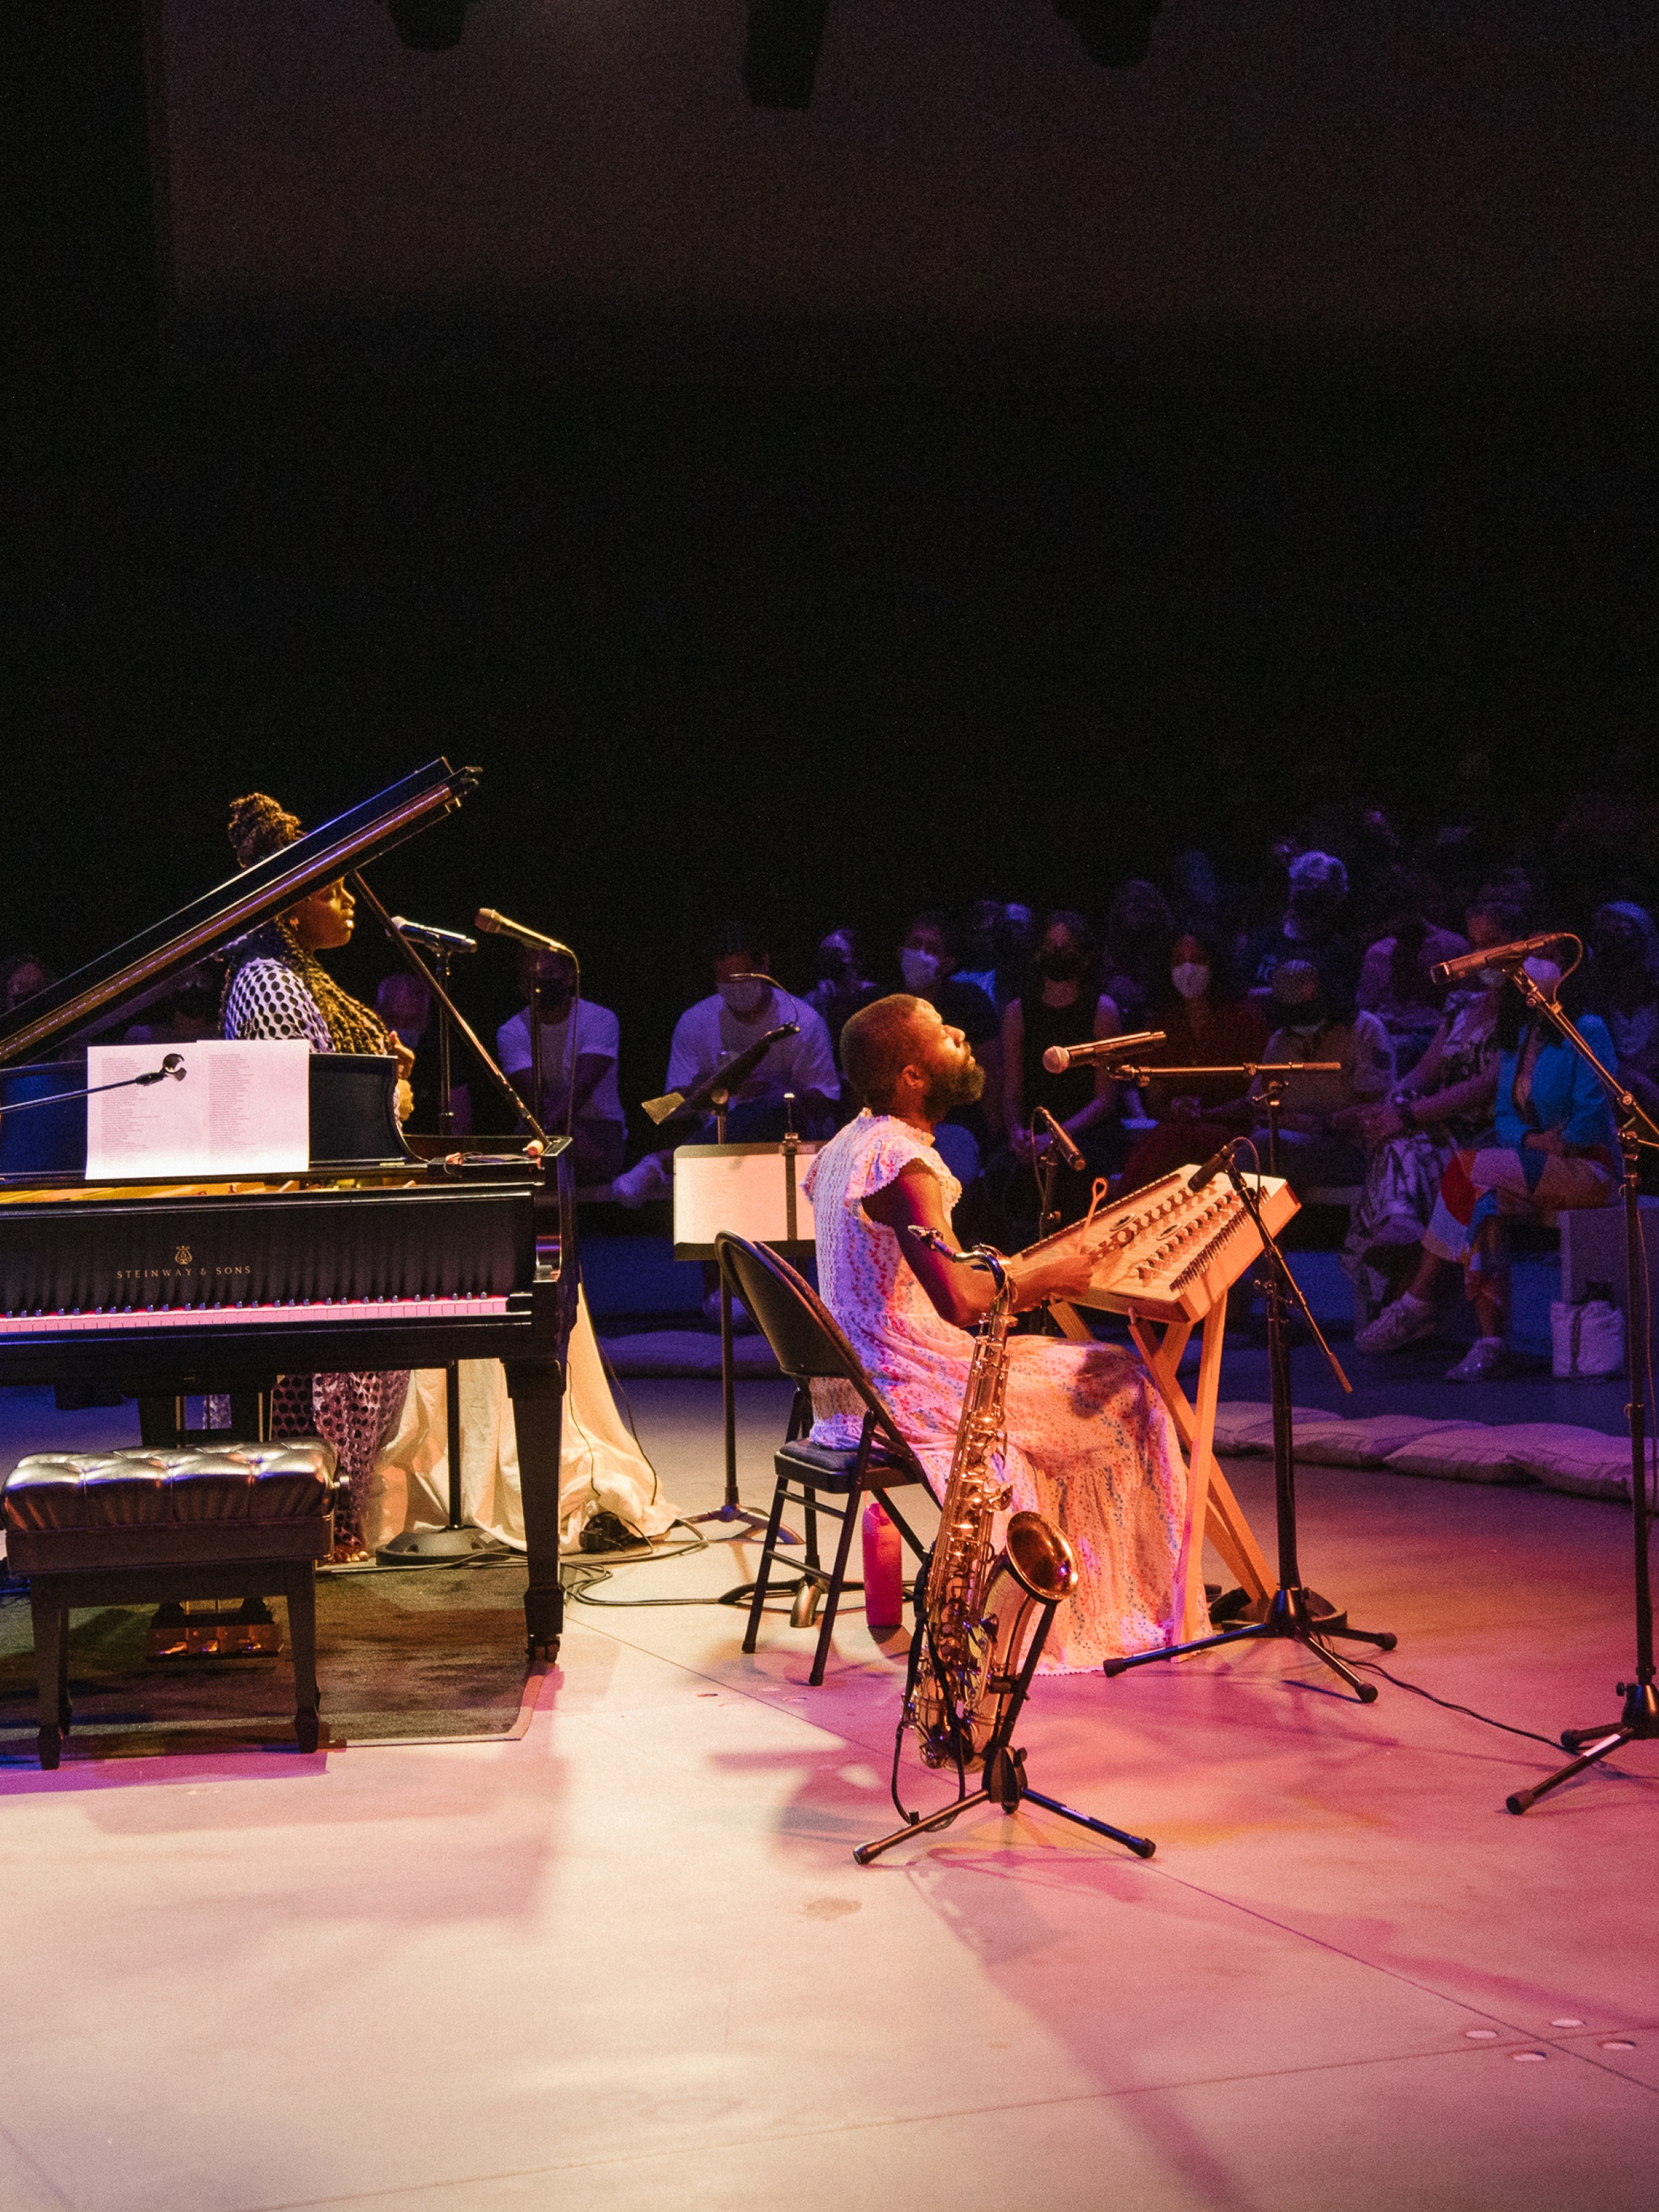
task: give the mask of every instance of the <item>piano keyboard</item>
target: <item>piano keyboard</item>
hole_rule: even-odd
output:
[[[241,1328],[311,1324],[348,1325],[355,1322],[386,1323],[502,1317],[508,1313],[507,1296],[426,1297],[279,1302],[206,1307],[183,1306],[0,1315],[0,1336],[82,1335],[104,1336],[123,1333],[222,1326]]]

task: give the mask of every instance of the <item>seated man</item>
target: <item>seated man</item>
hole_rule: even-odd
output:
[[[686,1094],[775,1027],[798,1024],[798,1033],[775,1044],[740,1087],[727,1117],[726,1138],[729,1142],[771,1142],[786,1133],[785,1093],[794,1094],[794,1127],[803,1135],[826,1134],[833,1126],[841,1089],[826,1024],[811,1006],[773,985],[767,973],[769,961],[756,932],[741,923],[730,923],[716,935],[712,953],[715,992],[683,1013],[672,1034],[665,1089]]]
[[[532,1090],[535,1054],[532,1012],[540,1017],[542,1094],[536,1116],[550,1134],[563,1131],[573,1094],[574,1172],[578,1187],[607,1184],[622,1169],[626,1143],[626,1121],[618,1091],[619,1022],[615,1012],[584,998],[580,1003],[573,1045],[570,1015],[577,982],[574,963],[562,954],[526,950],[520,954],[520,981],[528,1004],[497,1030],[497,1054],[504,1072],[523,1097]]]
[[[943,1116],[982,1089],[983,1074],[960,1030],[945,1025],[933,1006],[911,994],[894,994],[853,1015],[842,1033],[843,1066],[865,1109],[816,1156],[804,1181],[813,1206],[822,1295],[942,1497],[948,1478],[973,1346],[967,1328],[986,1311],[993,1291],[988,1275],[948,1261],[907,1233],[913,1224],[935,1231],[955,1249],[950,1214],[961,1192],[933,1141]],[[1043,1664],[1056,1672],[1091,1670],[1106,1658],[1173,1643],[1182,1612],[1176,1577],[1185,1516],[1186,1477],[1169,1415],[1136,1358],[1119,1347],[1024,1335],[1009,1339],[1006,1468],[1017,1504],[1054,1520],[1073,1545],[1082,1572],[1077,1593],[1057,1616]],[[1017,1257],[1011,1264],[1020,1310],[1086,1288],[1092,1263],[1077,1253]],[[842,1386],[819,1384],[814,1440],[842,1448],[857,1443],[861,1409]]]

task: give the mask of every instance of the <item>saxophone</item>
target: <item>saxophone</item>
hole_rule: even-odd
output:
[[[1013,1288],[1003,1257],[987,1246],[956,1253],[933,1231],[910,1231],[950,1260],[989,1271],[995,1285],[992,1303],[976,1336],[938,1534],[916,1601],[917,1635],[906,1717],[917,1731],[922,1759],[931,1767],[977,1765],[1003,1723],[1038,1626],[1072,1590],[1079,1577],[1075,1557],[1065,1534],[1035,1512],[1017,1512],[1008,1522],[1004,1548],[992,1558],[993,1517],[1007,1505],[1012,1491],[997,1471],[1005,1441],[1005,1404]]]

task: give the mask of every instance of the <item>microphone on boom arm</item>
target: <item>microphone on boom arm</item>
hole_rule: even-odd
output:
[[[481,908],[475,916],[475,927],[483,933],[502,935],[537,951],[546,951],[562,955],[574,961],[578,958],[570,947],[556,939],[517,922],[493,909]]]
[[[477,939],[465,933],[415,921],[403,916],[393,915],[391,927],[408,942],[431,951],[453,956],[476,953],[477,947]]]
[[[1036,1118],[1047,1127],[1055,1150],[1066,1166],[1074,1172],[1086,1172],[1087,1162],[1074,1141],[1053,1114],[1047,1108],[1038,1107]]]
[[[1483,969],[1511,968],[1521,964],[1531,955],[1562,943],[1577,942],[1570,932],[1553,931],[1536,934],[1498,946],[1476,950],[1432,966],[1429,974],[1437,983],[1449,983]]]
[[[1088,1042],[1068,1047],[1056,1044],[1047,1048],[1042,1056],[1042,1065],[1048,1073],[1060,1074],[1074,1066],[1119,1057],[1140,1048],[1164,1043],[1167,1033],[1152,1030]]]

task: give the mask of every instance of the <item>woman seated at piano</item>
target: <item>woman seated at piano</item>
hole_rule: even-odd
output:
[[[318,954],[346,945],[353,932],[356,903],[343,880],[319,889],[231,945],[219,1026],[228,1040],[306,1039],[316,1052],[373,1054],[396,1057],[398,1067],[398,1114],[406,1119],[413,1103],[409,1080],[415,1057],[373,1010],[343,990],[321,965]],[[337,1513],[337,1557],[358,1555],[368,1487],[379,1446],[399,1418],[408,1390],[408,1371],[281,1376],[272,1400],[273,1431],[278,1435],[319,1435],[333,1444],[349,1491],[344,1526]],[[252,793],[232,802],[228,835],[240,866],[246,867],[294,842],[301,832],[301,822],[264,793]]]

